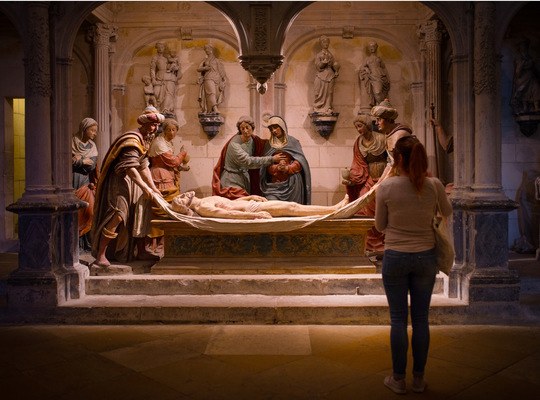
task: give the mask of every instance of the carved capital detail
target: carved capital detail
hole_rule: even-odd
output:
[[[248,71],[261,85],[265,83],[282,64],[284,56],[280,55],[244,55],[239,57],[242,67]]]
[[[118,33],[118,28],[113,25],[101,23],[98,23],[91,27],[88,33],[88,36],[96,47],[109,47],[111,42],[116,41]]]
[[[483,93],[491,95],[496,93],[497,70],[497,66],[499,59],[495,51],[495,5],[491,2],[477,2],[475,5],[475,12],[474,17],[475,21],[474,40],[474,94],[479,95]]]
[[[444,31],[442,28],[439,19],[431,20],[425,22],[418,27],[418,34],[421,39],[425,42],[441,42],[443,35]]]

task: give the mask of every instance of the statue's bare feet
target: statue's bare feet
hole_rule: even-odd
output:
[[[106,268],[110,266],[111,264],[108,259],[104,256],[103,257],[99,257],[95,260],[94,264],[95,264],[98,266]]]

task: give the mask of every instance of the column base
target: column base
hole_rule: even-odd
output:
[[[80,264],[78,258],[78,228],[77,224],[78,210],[84,203],[73,196],[57,197],[54,202],[42,197],[34,202],[21,200],[7,207],[8,211],[17,213],[19,218],[19,239],[20,245],[18,257],[18,267],[9,277],[7,281],[7,307],[11,309],[24,308],[46,308],[55,307],[71,299],[76,299],[85,295],[85,280],[88,275],[88,269]]]
[[[462,286],[464,297],[463,299],[470,303],[483,302],[502,302],[506,303],[519,301],[520,287],[520,280],[516,271],[503,268],[476,268],[473,272],[463,277]]]
[[[46,273],[40,275],[24,272],[16,271],[7,279],[7,307],[12,310],[34,308],[53,308],[65,301],[64,291],[56,278],[52,274]]]

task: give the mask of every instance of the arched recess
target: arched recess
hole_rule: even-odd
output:
[[[290,48],[288,48],[285,54],[285,60],[282,67],[276,73],[274,79],[276,83],[284,83],[286,73],[293,55],[310,42],[316,42],[320,36],[324,34],[331,37],[333,36],[341,37],[342,31],[319,28],[299,37]],[[355,36],[375,38],[383,40],[393,46],[402,54],[419,54],[418,46],[415,48],[392,33],[384,29],[376,28],[363,29],[359,28],[354,31]],[[417,82],[423,79],[422,74],[421,64],[411,59],[407,60],[410,66],[411,78],[411,82]]]
[[[95,9],[104,3],[103,1],[89,1],[87,2],[65,3],[59,3],[55,6],[58,7],[56,23],[55,24],[55,56],[62,58],[71,56],[78,31],[83,23]]]
[[[121,49],[112,66],[111,78],[113,83],[124,82],[130,67],[130,62],[135,54],[143,48],[155,43],[160,40],[177,37],[178,33],[176,28],[171,28],[155,30],[151,32],[145,32],[130,39],[130,43]],[[216,38],[226,43],[238,51],[238,43],[233,36],[226,32],[207,29],[209,30],[197,30],[197,36],[207,38]]]
[[[369,37],[383,40],[389,43],[397,49],[403,54],[419,54],[419,49],[407,42],[401,37],[386,29],[378,28],[355,28],[354,33],[355,37]],[[308,43],[312,41],[316,41],[321,35],[336,36],[341,37],[342,33],[341,29],[319,28],[299,37],[294,43],[285,53],[285,60],[282,67],[276,72],[275,77],[276,82],[283,82],[283,78],[286,72],[291,55],[298,51]],[[420,63],[409,60],[412,66],[411,73],[412,71],[411,79],[415,82],[422,78],[422,72]]]
[[[540,204],[537,199],[535,182],[540,176],[540,117],[538,112],[540,59],[540,28],[538,24],[540,13],[540,3],[536,2],[518,3],[519,8],[512,2],[500,17],[502,30],[498,33],[502,41],[500,45],[501,61],[501,108],[500,115],[503,146],[501,160],[502,185],[505,195],[517,202],[520,206],[509,214],[508,229],[508,245],[511,250],[523,254],[536,254],[536,259],[540,259]]]
[[[466,53],[469,51],[470,47],[469,39],[471,38],[472,30],[471,32],[472,27],[467,25],[468,21],[466,17],[471,15],[472,11],[469,2],[451,3],[426,1],[428,2],[420,2],[429,8],[430,8],[443,23],[449,36],[452,47],[454,50],[454,54],[458,55]]]

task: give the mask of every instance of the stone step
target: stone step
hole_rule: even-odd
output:
[[[131,324],[182,323],[203,324],[216,323],[239,324],[346,324],[385,325],[389,323],[388,307],[385,296],[381,295],[270,296],[260,295],[171,295],[162,296],[131,295],[88,295],[80,299],[73,300],[47,314],[39,313],[34,319],[30,313],[24,316],[26,322],[85,324]],[[467,304],[461,300],[447,298],[444,294],[435,294],[432,299],[430,315],[430,321],[434,324],[455,324],[468,322]]]
[[[205,295],[234,294],[284,296],[328,295],[384,295],[384,291],[381,274],[338,274],[248,275],[154,275],[146,274],[144,275],[95,276],[89,277],[86,282],[86,293],[90,295],[147,295],[151,296],[174,295]],[[434,293],[444,293],[444,280],[443,275],[439,274],[434,289]]]
[[[190,257],[164,258],[151,267],[151,273],[160,275],[186,275],[193,274],[197,275],[208,274],[238,274],[242,275],[249,274],[269,275],[284,274],[371,274],[379,271],[375,265],[366,257],[311,257],[307,256],[299,260],[288,257],[257,258],[253,257],[235,258],[220,257],[222,258],[206,257],[202,260]]]

